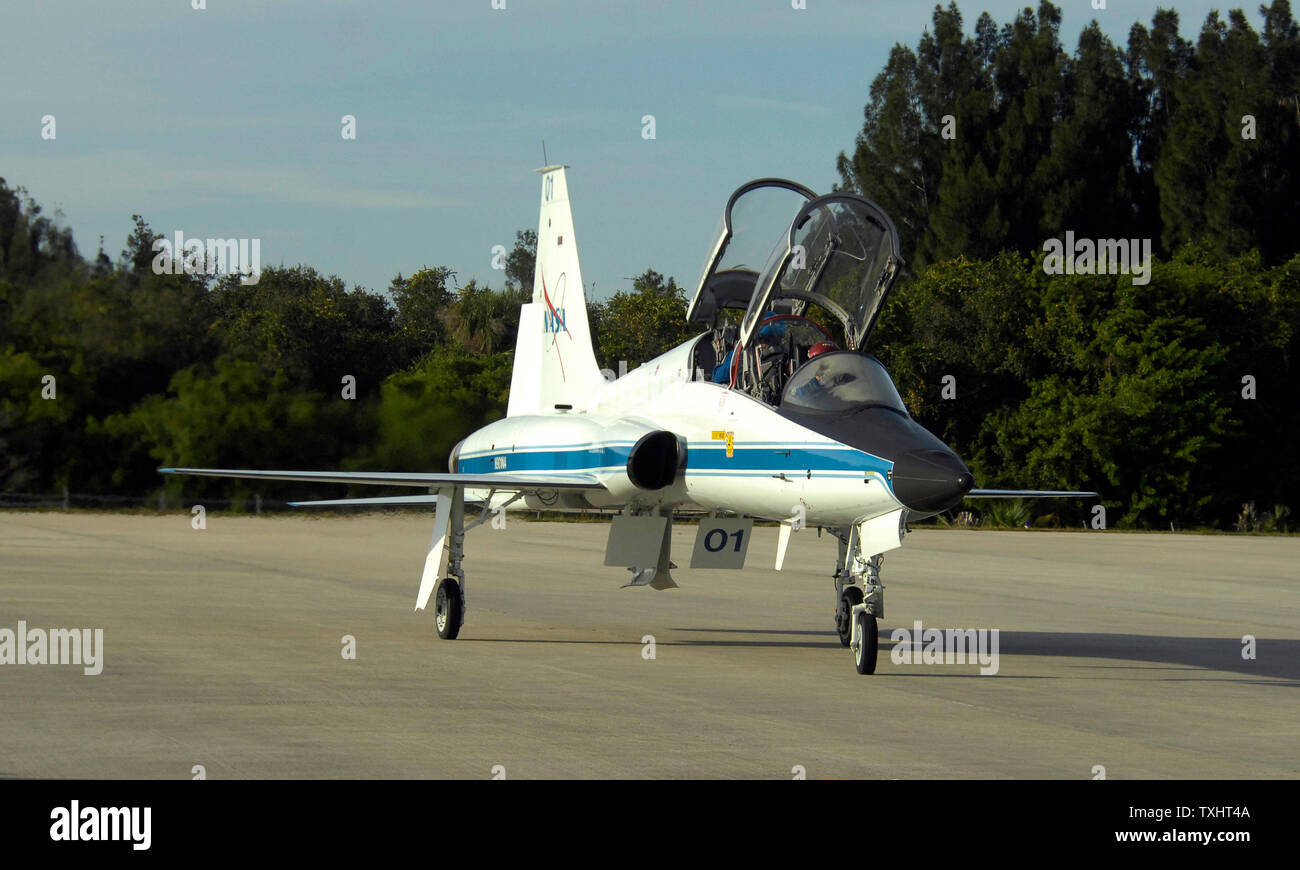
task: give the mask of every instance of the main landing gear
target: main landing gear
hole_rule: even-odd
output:
[[[435,591],[435,624],[439,638],[446,640],[456,640],[465,617],[465,577],[462,565],[464,554],[464,540],[466,528],[463,517],[463,495],[457,493],[449,519],[449,527],[447,531],[447,576],[440,580]]]
[[[434,599],[435,621],[438,637],[447,640],[456,639],[465,620],[466,606],[466,580],[463,568],[465,532],[485,522],[492,514],[492,499],[497,490],[490,490],[481,514],[474,522],[466,524],[464,516],[464,491],[460,486],[437,489],[434,529],[421,580],[420,590],[417,596],[416,610],[424,610],[432,594]],[[523,496],[517,492],[512,498],[497,506],[495,510],[502,510]]]
[[[440,639],[451,640],[457,637],[464,618],[463,598],[459,584],[455,578],[447,577],[440,581],[435,597],[435,623]]]
[[[837,601],[835,613],[835,624],[842,645],[853,650],[857,673],[865,675],[875,673],[878,650],[878,618],[883,617],[883,585],[880,581],[880,572],[883,556],[879,554],[867,558],[862,555],[856,527],[851,527],[846,536],[840,529],[832,530],[839,542],[839,552],[834,579]]]

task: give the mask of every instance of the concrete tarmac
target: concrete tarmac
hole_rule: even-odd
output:
[[[511,515],[504,530],[485,525],[467,533],[468,618],[459,641],[439,641],[430,611],[412,611],[432,519],[429,513],[208,517],[205,530],[192,530],[190,517],[0,511],[0,628],[103,628],[103,673],[87,676],[78,665],[0,665],[0,777],[191,778],[200,764],[209,778],[489,778],[503,769],[506,778],[791,778],[800,766],[809,778],[1094,778],[1103,766],[1106,778],[1296,778],[1300,762],[1300,538],[921,529],[885,558],[886,607],[876,676],[859,676],[832,629],[834,540],[810,530],[794,534],[784,572],[773,571],[776,529],[758,529],[743,572],[675,570],[679,590],[619,589],[628,572],[601,565],[607,523],[532,523]],[[897,663],[891,659],[891,628],[998,628],[999,672],[984,677],[977,664]],[[677,526],[674,561],[688,565],[695,528]],[[356,659],[344,659],[344,635],[355,637]],[[1243,657],[1245,635],[1254,637],[1254,658]]]

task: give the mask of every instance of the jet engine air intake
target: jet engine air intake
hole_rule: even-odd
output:
[[[627,476],[636,487],[643,490],[659,490],[674,483],[680,470],[685,466],[686,447],[675,434],[666,430],[656,430],[643,435],[632,448],[627,463]]]

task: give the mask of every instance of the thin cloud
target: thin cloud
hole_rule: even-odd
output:
[[[790,101],[743,95],[721,95],[714,98],[714,104],[724,108],[785,114],[797,114],[807,117],[829,115],[830,109],[824,105],[799,101]]]
[[[442,209],[468,206],[466,201],[435,195],[419,189],[397,188],[351,180],[346,167],[283,167],[223,165],[137,151],[98,151],[86,154],[59,156],[57,166],[61,176],[78,180],[77,202],[130,201],[133,208],[146,210],[179,207],[204,202],[272,201],[282,204],[351,209]],[[48,177],[49,157],[9,160],[9,176],[18,184],[29,178]]]

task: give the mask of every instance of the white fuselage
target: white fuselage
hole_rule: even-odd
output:
[[[898,510],[902,505],[893,495],[889,477],[892,463],[798,425],[747,394],[704,380],[692,380],[691,361],[695,338],[617,379],[601,385],[585,412],[564,411],[508,417],[484,427],[465,439],[459,450],[457,470],[462,473],[500,474],[595,475],[610,491],[603,495],[556,493],[553,499],[536,495],[514,502],[513,509],[649,508],[726,511],[781,520],[798,514],[808,525],[840,526]],[[642,434],[666,429],[687,443],[685,467],[673,485],[654,491],[635,488],[627,476],[628,453]],[[483,499],[487,490],[470,490],[467,497]],[[497,495],[492,502],[499,505],[507,498]]]

